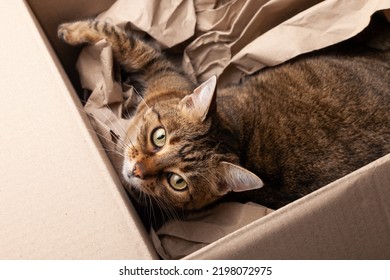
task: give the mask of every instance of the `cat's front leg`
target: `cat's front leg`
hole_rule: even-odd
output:
[[[163,60],[160,51],[139,39],[130,32],[132,31],[126,32],[120,28],[105,21],[93,20],[85,20],[83,21],[79,21],[61,24],[58,29],[58,37],[60,38],[70,45],[77,45],[85,43],[93,44],[98,42],[103,39],[107,40],[111,45],[115,59],[128,71],[133,71],[146,70],[145,66],[157,63]]]
[[[58,28],[58,37],[63,40],[70,45],[79,45],[85,43],[93,44],[98,42],[103,39],[107,39],[110,43],[113,40],[109,37],[113,36],[117,39],[122,35],[123,31],[119,28],[106,22],[95,20],[83,20],[67,23],[61,24]]]

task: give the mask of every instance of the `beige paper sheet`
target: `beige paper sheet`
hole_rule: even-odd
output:
[[[123,27],[127,22],[131,22],[133,27],[146,32],[158,41],[164,47],[172,47],[188,39],[194,35],[196,20],[194,6],[192,1],[184,0],[140,1],[130,0],[117,0],[110,9],[98,16],[99,19],[109,20],[113,23]]]
[[[222,203],[213,208],[206,211],[195,214],[188,217],[182,221],[171,221],[162,226],[156,233],[153,229],[151,235],[153,242],[159,255],[165,259],[177,259],[182,258],[211,243],[231,233],[272,212],[272,210],[256,204],[249,203],[243,204],[232,202]]]
[[[148,33],[160,43],[163,49],[185,43],[183,54],[183,68],[194,80],[200,82],[215,74],[219,77],[219,86],[237,82],[243,76],[254,72],[264,67],[278,64],[303,53],[322,48],[354,36],[368,24],[370,17],[375,11],[390,8],[390,0],[361,0],[349,1],[329,0],[322,2],[315,0],[276,1],[252,0],[245,1],[235,0],[215,1],[211,0],[179,1],[154,1],[118,0],[111,9],[99,16],[102,20],[109,20],[122,26],[128,21],[139,29]],[[84,48],[77,64],[83,87],[93,91],[85,107],[116,170],[120,174],[122,157],[118,152],[123,141],[128,120],[125,116],[139,101],[139,96],[130,85],[124,85],[119,82],[117,71],[113,71],[111,48],[104,40],[95,45]],[[204,220],[199,219],[169,223],[152,234],[157,249],[164,258],[179,258],[218,239],[234,230],[236,226],[220,224],[222,216],[217,211],[227,211],[222,207]],[[252,206],[230,206],[234,213],[239,212],[241,217],[262,218],[268,211],[253,211]],[[193,231],[183,231],[183,225],[189,228],[199,228],[194,236]],[[209,235],[210,229],[217,229],[215,235]]]

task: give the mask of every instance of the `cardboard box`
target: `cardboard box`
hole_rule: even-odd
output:
[[[99,142],[82,110],[81,104],[74,89],[78,83],[73,66],[78,50],[58,43],[56,39],[56,29],[59,23],[74,19],[92,16],[108,7],[113,1],[78,1],[20,0],[2,2],[0,10],[0,36],[8,40],[2,40],[0,74],[2,85],[0,119],[0,259],[158,259],[150,240]],[[355,172],[243,228],[186,257],[188,259],[390,259],[390,154]]]
[[[0,10],[1,62],[0,70],[2,88],[1,92],[0,127],[0,259],[152,259],[157,257],[138,218],[94,133],[88,119],[82,111],[81,104],[53,50],[27,2],[19,1],[2,1]],[[60,15],[66,15],[65,1],[50,5],[51,1],[31,1],[31,5],[38,9],[45,8],[41,23],[50,24],[54,31],[58,20],[63,20]],[[71,1],[67,1],[66,5],[72,6]]]

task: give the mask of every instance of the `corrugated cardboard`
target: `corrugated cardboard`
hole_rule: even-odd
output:
[[[149,259],[157,256],[148,237],[123,190],[119,180],[91,129],[88,120],[82,113],[75,93],[35,18],[37,17],[61,60],[69,65],[74,65],[78,50],[55,46],[55,29],[59,22],[93,15],[108,5],[110,1],[104,1],[97,4],[93,1],[31,0],[32,14],[24,1],[3,1],[0,8],[0,36],[9,40],[3,41],[1,47],[3,57],[0,66],[2,89],[0,136],[0,258],[5,259],[124,259]],[[258,220],[188,256],[189,259],[390,259],[390,154],[316,192]],[[74,70],[69,66],[67,72],[74,76]]]
[[[147,239],[146,234],[115,173],[109,163],[96,137],[89,131],[91,127],[87,118],[80,112],[81,104],[28,6],[25,1],[1,1],[0,14],[1,59],[0,70],[1,91],[0,130],[0,259],[149,259],[157,257]]]
[[[278,210],[222,239],[221,239],[189,256],[188,259],[330,259],[390,259],[390,154],[348,175],[313,193]]]

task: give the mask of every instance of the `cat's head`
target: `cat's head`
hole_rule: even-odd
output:
[[[140,197],[148,196],[177,209],[198,209],[216,200],[228,192],[233,191],[242,191],[262,187],[262,181],[255,175],[249,171],[237,165],[238,157],[229,146],[229,144],[218,139],[220,134],[224,133],[210,110],[216,85],[216,78],[213,77],[182,99],[171,99],[159,102],[152,106],[144,106],[144,110],[138,110],[129,127],[127,134],[122,174],[125,180],[132,189]]]

